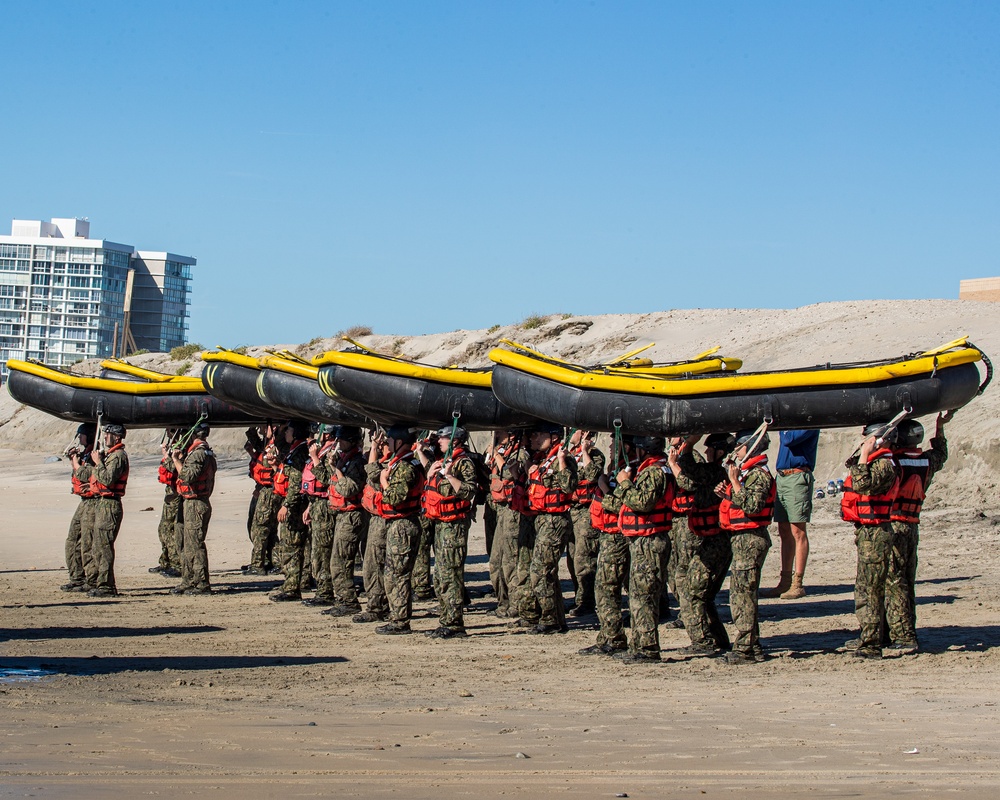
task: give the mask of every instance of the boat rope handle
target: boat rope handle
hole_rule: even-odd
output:
[[[458,422],[461,415],[459,411],[456,410],[452,412],[452,419],[453,417],[451,436],[449,440],[449,447],[443,458],[442,465],[448,464],[454,449],[455,435],[458,426]]]
[[[96,423],[97,427],[96,434],[96,440],[93,448],[99,452],[104,452],[103,439],[103,419],[104,413],[103,398],[98,400],[97,405],[97,419]]]
[[[620,418],[613,419],[613,468],[612,473],[617,474],[624,459],[624,448],[622,436],[622,422]]]
[[[977,396],[982,395],[986,388],[992,380],[993,376],[993,366],[991,361],[987,355],[979,348],[971,342],[966,342],[967,346],[978,351],[986,369],[986,376],[983,382],[980,386],[977,392]]]
[[[761,424],[756,430],[753,435],[752,444],[747,446],[747,457],[740,461],[738,465],[741,470],[743,465],[751,457],[750,454],[754,452],[756,448],[767,432],[768,427],[773,421],[769,416],[764,418]]]
[[[190,442],[196,429],[198,428],[200,424],[208,418],[208,414],[206,412],[202,412],[194,424],[181,436],[174,442],[174,450],[184,450]]]

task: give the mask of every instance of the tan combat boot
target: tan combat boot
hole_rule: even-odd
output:
[[[806,592],[803,586],[803,581],[804,573],[795,573],[792,578],[791,585],[788,590],[780,594],[780,599],[799,599],[806,596]]]
[[[792,584],[792,577],[793,573],[790,571],[781,571],[779,581],[777,586],[771,589],[760,589],[757,596],[764,598],[779,598],[784,592],[788,591]]]

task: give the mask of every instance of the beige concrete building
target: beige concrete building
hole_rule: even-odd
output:
[[[988,301],[1000,302],[1000,276],[990,278],[968,279],[960,280],[960,294],[959,299],[965,300]]]

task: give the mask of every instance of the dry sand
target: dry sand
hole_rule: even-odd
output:
[[[119,598],[100,601],[58,591],[64,579],[62,544],[75,501],[68,492],[67,463],[44,460],[67,443],[72,427],[0,400],[0,496],[3,520],[0,616],[0,668],[41,670],[42,680],[0,683],[0,797],[279,796],[439,797],[446,796],[698,797],[869,796],[996,796],[1000,786],[998,687],[1000,640],[998,588],[1000,405],[995,387],[958,415],[948,430],[954,457],[934,485],[921,533],[918,609],[922,654],[874,662],[856,661],[837,649],[856,632],[852,594],[855,555],[851,531],[836,518],[836,499],[816,501],[806,599],[762,601],[762,636],[773,660],[736,669],[710,659],[637,667],[575,653],[595,640],[592,621],[577,622],[562,636],[513,635],[484,612],[491,608],[481,526],[474,527],[467,575],[476,596],[467,641],[431,641],[422,636],[379,637],[368,627],[333,620],[299,604],[270,604],[266,593],[277,581],[243,576],[238,568],[249,558],[244,515],[251,487],[239,458],[225,460],[215,496],[209,547],[215,597],[177,597],[167,593],[174,581],[147,572],[159,553],[156,531],[162,494],[155,478],[154,434],[130,436],[133,464],[118,552]],[[1000,353],[995,304],[924,301],[908,303],[839,303],[785,311],[679,311],[639,317],[555,318],[536,331],[459,332],[404,340],[405,354],[438,362],[481,359],[487,341],[506,334],[587,361],[652,338],[659,358],[683,357],[716,344],[754,369],[900,354],[939,344],[966,332],[989,353]],[[854,434],[825,432],[817,478],[834,477]],[[688,642],[683,630],[661,627],[664,658]],[[417,604],[416,631],[436,627],[434,604]],[[220,451],[236,453],[238,435],[219,431]],[[776,547],[765,565],[765,585],[777,579]],[[370,343],[389,347],[394,337],[371,337]]]

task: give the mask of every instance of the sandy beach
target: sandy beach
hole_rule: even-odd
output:
[[[947,429],[953,457],[933,485],[922,523],[917,593],[920,654],[873,661],[853,659],[841,646],[855,635],[853,530],[839,519],[837,498],[816,500],[805,599],[761,601],[761,636],[770,661],[736,668],[715,660],[671,657],[689,641],[683,630],[661,626],[662,664],[633,667],[576,652],[595,641],[596,618],[575,619],[566,635],[534,636],[512,633],[493,616],[482,524],[473,527],[467,576],[474,600],[465,641],[376,636],[370,626],[332,619],[298,603],[272,604],[266,594],[279,580],[242,575],[250,551],[244,520],[251,490],[236,432],[219,432],[221,467],[208,543],[215,596],[171,596],[172,580],[147,571],[160,553],[156,533],[162,493],[155,474],[157,433],[138,432],[127,440],[133,460],[116,566],[120,596],[106,601],[64,592],[63,540],[74,508],[66,461],[47,461],[68,443],[73,426],[15,406],[4,390],[0,417],[0,505],[3,509],[0,574],[0,725],[0,797],[87,798],[178,796],[439,798],[470,796],[683,798],[913,796],[995,797],[1000,789],[998,690],[1000,686],[1000,400],[995,386],[959,413]],[[539,331],[465,331],[407,339],[403,354],[439,364],[481,361],[489,343],[504,334],[580,361],[656,340],[653,358],[686,357],[716,344],[751,370],[870,358],[929,348],[966,334],[989,354],[1000,354],[996,304],[949,301],[835,303],[786,311],[691,310],[633,317],[553,318]],[[836,476],[857,432],[824,432],[816,480]],[[436,604],[418,602],[413,627],[420,632],[436,627]],[[764,586],[778,578],[777,547],[764,565]],[[387,335],[369,340],[374,347],[394,341]]]

